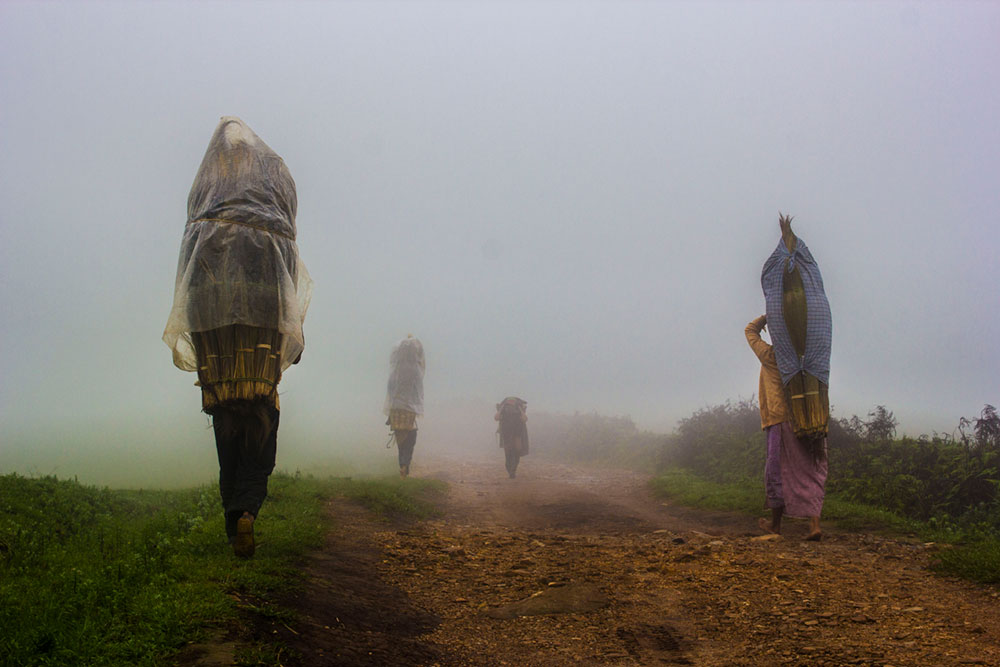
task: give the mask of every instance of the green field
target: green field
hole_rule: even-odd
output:
[[[248,605],[253,613],[280,618],[291,613],[267,601],[277,593],[292,591],[303,584],[298,565],[305,552],[320,545],[323,534],[332,527],[323,512],[323,501],[336,495],[356,499],[378,513],[429,516],[434,508],[422,498],[427,489],[444,485],[418,480],[332,478],[320,479],[279,473],[271,477],[270,495],[261,512],[257,531],[258,553],[252,560],[235,560],[225,538],[217,490],[213,485],[174,491],[127,491],[102,489],[52,477],[0,476],[0,647],[3,665],[162,665],[189,642],[206,638],[212,631],[237,623]],[[242,664],[274,663],[272,646],[244,646],[237,658]]]

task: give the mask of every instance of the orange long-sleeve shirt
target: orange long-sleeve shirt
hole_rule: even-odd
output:
[[[760,338],[760,334],[766,323],[766,316],[760,316],[748,324],[745,329],[745,336],[750,346],[760,361],[761,365],[759,384],[759,404],[762,428],[782,423],[790,420],[791,414],[786,402],[783,385],[772,346]]]

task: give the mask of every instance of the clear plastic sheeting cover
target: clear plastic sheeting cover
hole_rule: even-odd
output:
[[[289,366],[305,348],[302,325],[311,296],[312,282],[297,252],[295,219],[297,200],[294,182],[282,159],[241,120],[234,117],[223,117],[214,133],[188,197],[188,218],[180,249],[173,306],[162,339],[173,351],[174,365],[186,371],[198,370],[191,334],[237,324],[273,329],[283,334],[282,371]]]
[[[390,357],[390,373],[383,412],[388,415],[391,410],[406,410],[419,415],[423,415],[423,379],[425,368],[425,361],[423,347],[419,340],[413,337],[408,337],[395,344]]]

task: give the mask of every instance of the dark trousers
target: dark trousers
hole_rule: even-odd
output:
[[[254,416],[217,414],[212,417],[220,468],[219,485],[222,503],[226,518],[226,533],[231,538],[235,536],[237,521],[245,511],[256,517],[267,494],[268,479],[275,466],[276,448],[276,437],[279,420],[279,410],[272,408],[266,408],[270,424],[262,423]]]
[[[511,478],[515,477],[520,457],[518,450],[513,447],[508,447],[504,449],[505,453],[505,460],[507,472]]]
[[[409,466],[411,462],[417,436],[417,429],[405,431],[396,431],[395,433],[398,450],[398,459],[400,467]]]

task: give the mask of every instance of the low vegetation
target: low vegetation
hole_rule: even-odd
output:
[[[897,420],[884,406],[877,406],[865,418],[833,419],[828,440],[830,467],[824,517],[849,528],[883,529],[912,534],[924,540],[953,544],[960,548],[941,550],[935,565],[940,571],[983,582],[1000,583],[1000,418],[994,407],[987,404],[977,418],[960,420],[955,436],[937,434],[915,438],[896,438]],[[693,504],[761,513],[763,505],[763,474],[765,445],[757,407],[753,400],[708,407],[681,421],[677,433],[662,449],[660,463],[662,474],[655,483],[659,490]]]
[[[529,432],[532,443],[538,443],[532,448],[533,455],[551,459],[586,464],[608,465],[652,472],[656,469],[657,460],[667,438],[662,435],[640,430],[628,416],[608,417],[593,412],[570,415],[539,413],[532,416],[529,422]]]
[[[381,479],[341,477],[329,480],[329,495],[341,496],[357,501],[382,518],[407,517],[422,519],[430,518],[438,513],[437,504],[433,501],[442,495],[448,486],[439,480],[409,478],[405,480],[390,477]]]
[[[828,441],[830,468],[823,518],[849,529],[892,531],[958,547],[939,551],[935,565],[940,571],[982,582],[1000,583],[1000,419],[994,406],[986,405],[978,417],[962,419],[953,435],[935,434],[918,438],[896,437],[897,421],[890,410],[878,405],[864,418],[832,419]],[[764,504],[763,474],[766,445],[756,401],[746,400],[707,407],[680,421],[676,433],[668,436],[640,431],[628,417],[608,417],[593,413],[570,415],[535,415],[531,435],[540,455],[574,462],[613,465],[656,471],[655,488],[687,504],[720,510],[737,510],[762,516]]]
[[[335,494],[356,499],[383,514],[428,515],[433,510],[425,495],[438,487],[415,480],[320,479],[278,473],[271,478],[270,496],[263,509],[257,536],[261,546],[253,560],[235,560],[225,539],[217,491],[213,485],[180,491],[116,491],[85,486],[71,480],[0,475],[0,642],[0,655],[11,665],[162,665],[188,642],[205,638],[207,632],[238,623],[247,612],[281,619],[291,613],[272,601],[293,592],[303,583],[298,567],[304,552],[319,545],[327,527],[322,503]],[[248,644],[236,658],[242,664],[277,664],[281,647]]]

